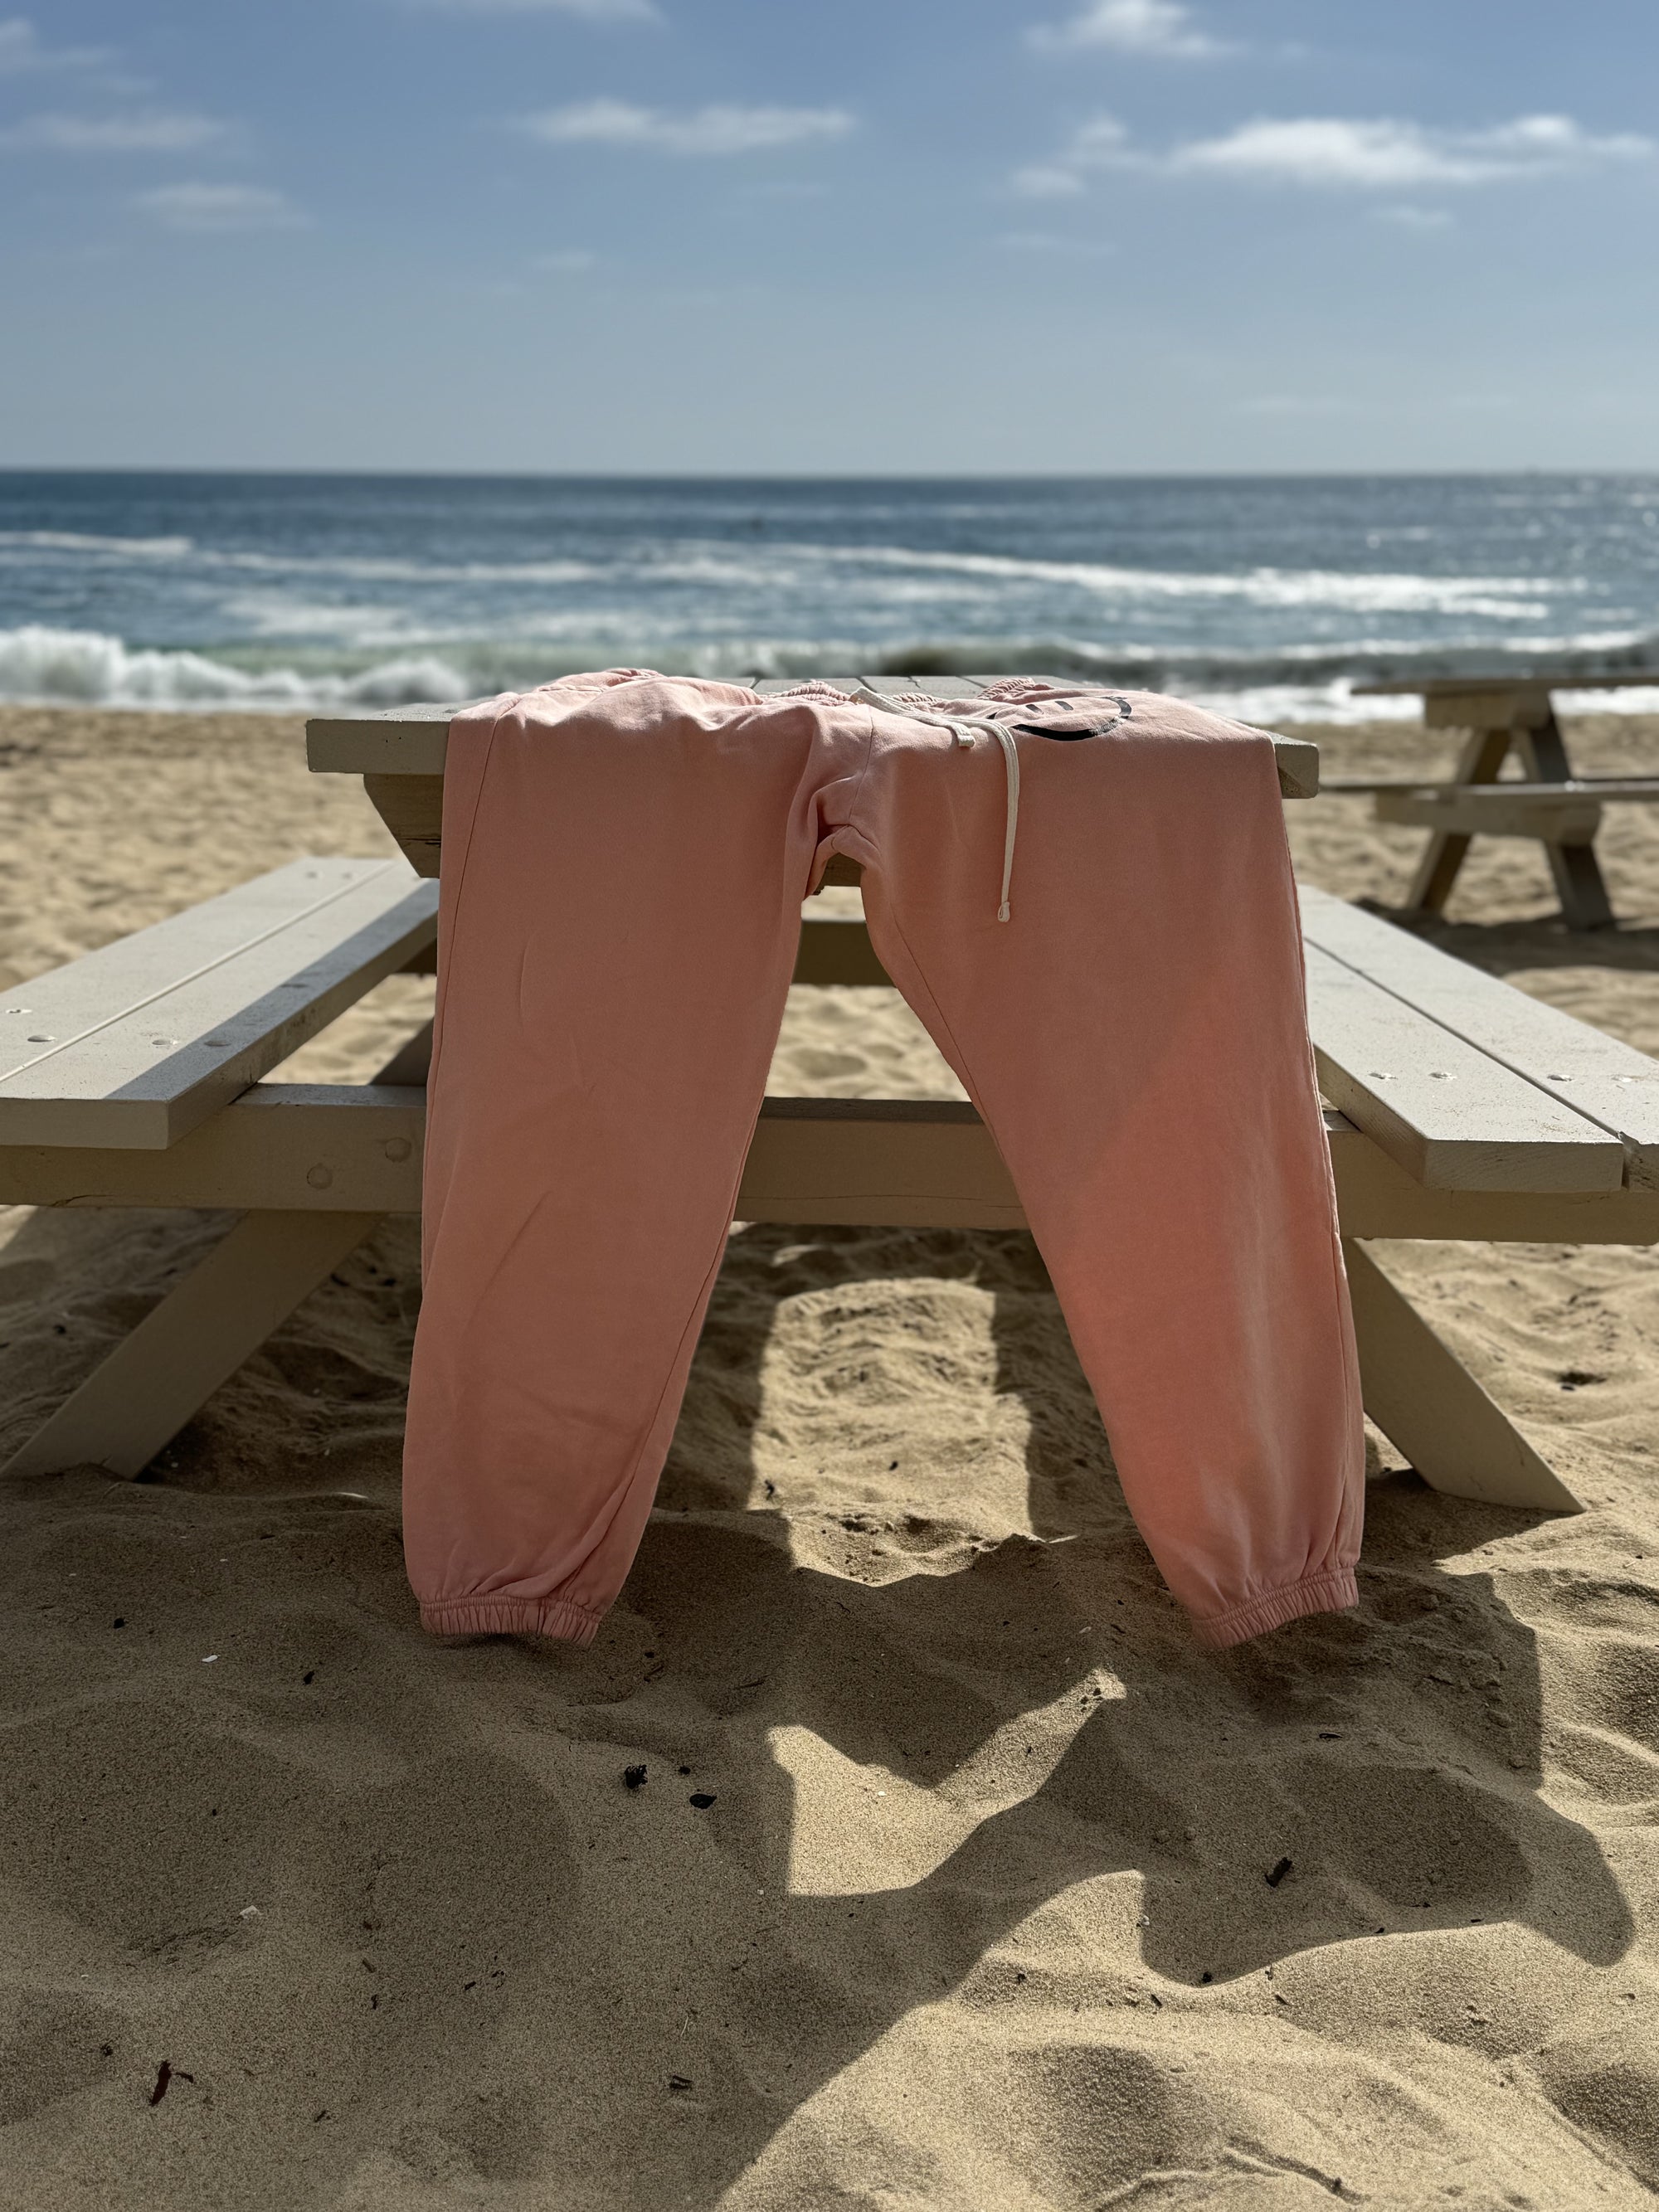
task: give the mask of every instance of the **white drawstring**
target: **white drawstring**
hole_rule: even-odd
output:
[[[897,715],[951,730],[959,748],[971,749],[976,732],[988,732],[997,738],[1004,754],[1006,770],[1006,830],[1000,896],[996,920],[1004,924],[1011,920],[1010,891],[1018,828],[1020,783],[1019,763],[1014,735],[1006,726],[990,715],[962,717],[923,710],[900,702],[862,684],[855,695],[860,700]]]

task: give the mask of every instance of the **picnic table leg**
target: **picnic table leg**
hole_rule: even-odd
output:
[[[1615,917],[1593,844],[1565,844],[1545,840],[1545,849],[1565,922],[1574,930],[1587,930],[1611,925]],[[1528,778],[1538,782],[1570,781],[1572,771],[1565,740],[1552,708],[1542,723],[1516,731],[1516,738]]]
[[[1404,903],[1405,910],[1442,912],[1471,843],[1468,833],[1431,832],[1428,846],[1417,868]],[[1509,726],[1474,730],[1468,737],[1451,780],[1454,785],[1495,781],[1514,734]]]
[[[339,1211],[260,1210],[246,1213],[208,1256],[131,1334],[0,1470],[0,1475],[45,1474],[88,1463],[127,1478],[137,1475],[319,1284],[377,1227],[381,1214]],[[429,1065],[434,1025],[429,1022],[409,1038],[374,1079],[377,1084],[423,1085]]]
[[[122,1477],[135,1477],[294,1310],[377,1225],[379,1214],[338,1212],[259,1211],[245,1214],[219,1244],[118,1346],[0,1471],[4,1475],[44,1474],[90,1463]]]
[[[1345,1239],[1365,1412],[1428,1484],[1448,1494],[1534,1510],[1577,1512],[1583,1507],[1356,1240]]]

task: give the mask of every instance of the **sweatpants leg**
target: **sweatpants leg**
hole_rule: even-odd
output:
[[[423,1227],[425,1291],[414,1357],[405,1453],[405,1554],[424,1625],[436,1632],[533,1632],[585,1643],[622,1585],[647,1518],[725,1240],[784,1007],[824,802],[867,765],[872,719],[865,708],[772,701],[711,684],[583,679],[468,714],[452,728],[446,774],[438,1023],[429,1092]]]
[[[982,1111],[1014,1180],[1103,1414],[1128,1504],[1169,1584],[1208,1643],[1236,1643],[1298,1615],[1354,1604],[1364,1462],[1357,1366],[1328,1158],[1306,1030],[1299,926],[1270,741],[1166,701],[1143,697],[1117,732],[1075,744],[1025,736],[1010,921],[995,920],[1006,800],[1002,755],[988,738],[962,752],[948,736],[880,716],[869,773],[845,811],[844,842],[864,860],[866,913],[875,949]]]

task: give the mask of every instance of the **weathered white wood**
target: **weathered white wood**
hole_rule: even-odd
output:
[[[385,976],[404,967],[435,934],[436,890],[416,883],[400,860],[302,860],[0,995],[0,1144],[163,1149],[211,1115]]]
[[[1545,726],[1553,717],[1552,692],[1613,690],[1632,686],[1648,687],[1659,684],[1659,671],[1588,675],[1558,668],[1538,671],[1526,677],[1489,676],[1373,683],[1354,686],[1355,696],[1422,696],[1425,726],[1482,730],[1522,730]]]
[[[1365,1412],[1427,1483],[1445,1493],[1525,1509],[1575,1512],[1583,1507],[1357,1242],[1345,1241]]]
[[[1601,1129],[1310,941],[1306,945],[1309,1024],[1324,1096],[1419,1182],[1432,1189],[1564,1191],[1614,1189],[1624,1181],[1623,1148]]]
[[[383,709],[309,718],[306,725],[307,763],[312,772],[442,775],[450,724],[468,702],[440,704],[412,704]]]
[[[0,1147],[0,1204],[81,1206],[113,1206],[416,1213],[420,1208],[425,1096],[418,1083],[385,1080],[362,1086],[258,1085],[166,1152]],[[923,1205],[927,1225],[1018,1227],[1023,1218],[994,1145],[963,1103],[770,1099],[763,1107],[743,1200],[746,1218],[838,1220],[859,1225],[902,1225]],[[1659,1244],[1659,1190],[1564,1194],[1426,1189],[1339,1112],[1325,1116],[1344,1231],[1355,1237],[1573,1243]]]
[[[1431,799],[1480,799],[1502,798],[1506,804],[1552,805],[1566,798],[1604,803],[1659,803],[1659,777],[1571,777],[1562,782],[1515,781],[1462,784],[1388,777],[1363,777],[1336,775],[1322,778],[1321,795],[1400,794]]]
[[[356,714],[313,717],[307,722],[307,763],[314,772],[353,774],[378,778],[398,776],[441,778],[445,765],[448,723],[461,707],[420,705]],[[1288,799],[1312,798],[1318,792],[1318,747],[1310,742],[1264,731],[1273,744],[1281,793]],[[923,689],[939,698],[973,696],[991,678],[912,678],[889,676],[875,680],[878,690]],[[428,799],[417,808],[419,827],[412,818],[403,834],[428,840],[439,835],[435,812]],[[793,688],[800,679],[768,679],[754,687],[767,696]],[[849,676],[819,679],[851,690],[867,679]],[[381,795],[372,789],[370,795],[379,805]]]
[[[127,1148],[0,1147],[0,1203],[58,1206],[184,1206],[213,1209],[418,1212],[426,1097],[420,1085],[295,1085],[258,1084],[165,1152]]]
[[[1592,843],[1602,817],[1599,797],[1583,797],[1565,787],[1530,787],[1513,794],[1502,784],[1443,790],[1378,790],[1374,799],[1375,818],[1391,825],[1429,829],[1438,833],[1504,836],[1581,845]],[[1659,799],[1659,786],[1651,795]]]
[[[1633,1189],[1579,1193],[1495,1192],[1427,1189],[1340,1113],[1328,1109],[1325,1120],[1343,1233],[1352,1237],[1565,1244],[1609,1243],[1643,1246],[1659,1243],[1659,1192]]]
[[[1371,915],[1330,895],[1304,886],[1301,902],[1305,941],[1374,983],[1619,1140],[1624,1151],[1626,1179],[1636,1186],[1659,1189],[1659,1061]]]
[[[90,1463],[124,1477],[137,1476],[218,1389],[375,1226],[372,1213],[248,1212],[187,1278],[155,1308],[4,1467],[4,1475],[39,1475]]]

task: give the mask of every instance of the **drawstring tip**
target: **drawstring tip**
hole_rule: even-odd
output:
[[[1006,902],[1000,906],[997,914],[997,921],[1001,923],[1007,923],[1011,919],[1011,911],[1010,905]]]

